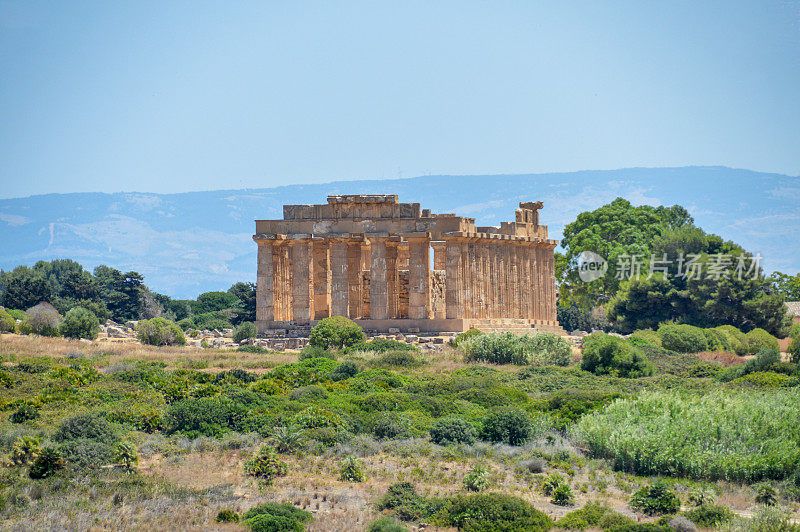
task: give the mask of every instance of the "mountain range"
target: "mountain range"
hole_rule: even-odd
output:
[[[272,188],[159,194],[142,192],[51,194],[0,200],[0,268],[6,269],[43,259],[72,258],[90,269],[100,264],[142,273],[149,288],[176,298],[193,298],[203,291],[225,289],[237,281],[255,281],[256,247],[251,238],[255,219],[282,218],[282,205],[324,203],[328,194],[398,194],[401,202],[418,202],[435,212],[451,212],[475,218],[478,225],[495,225],[512,219],[519,201],[544,201],[540,222],[549,226],[551,238],[560,238],[565,225],[575,220],[578,214],[622,197],[635,204],[666,205],[680,204],[687,208],[699,226],[763,255],[766,271],[778,270],[788,273],[800,272],[800,177],[721,167],[679,167],[671,168],[635,168],[557,173],[498,175],[431,175],[403,179],[344,181],[311,185],[289,185]]]

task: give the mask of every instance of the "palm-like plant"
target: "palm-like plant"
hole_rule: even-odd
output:
[[[301,448],[305,441],[305,430],[292,426],[275,427],[269,441],[279,453],[289,453]]]

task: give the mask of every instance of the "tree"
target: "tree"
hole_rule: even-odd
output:
[[[22,310],[26,310],[41,302],[49,302],[52,298],[52,288],[46,279],[32,269],[26,266],[19,266],[10,272],[0,271],[0,304],[6,308]]]
[[[81,307],[75,307],[68,311],[59,327],[59,331],[62,336],[69,338],[83,338],[92,340],[96,339],[99,331],[99,322],[97,318],[93,313],[86,309]]]
[[[199,295],[196,302],[192,306],[192,310],[195,315],[220,311],[233,308],[237,308],[240,302],[238,297],[228,292],[214,291],[210,291]]]
[[[609,300],[618,289],[622,277],[617,275],[619,262],[625,256],[636,256],[649,259],[653,242],[666,228],[677,228],[691,222],[691,218],[683,207],[678,206],[654,208],[650,206],[635,207],[622,197],[593,211],[579,214],[576,221],[566,226],[561,244],[566,250],[565,256],[570,266],[564,278],[573,288],[571,293],[567,295],[583,305],[591,307]],[[578,275],[577,264],[578,257],[582,251],[591,251],[598,254],[608,262],[608,272],[601,278],[588,283],[581,282]]]
[[[776,271],[767,279],[776,293],[785,296],[786,300],[791,301],[800,301],[800,273],[793,276]]]
[[[228,289],[228,293],[234,295],[240,302],[239,306],[241,311],[235,318],[231,320],[234,324],[247,321],[254,322],[256,319],[256,285],[252,283],[237,282]]]
[[[140,316],[142,308],[141,292],[143,288],[143,278],[139,273],[132,271],[125,273],[105,265],[95,267],[94,274],[100,286],[102,297],[106,302],[107,306],[115,321],[137,320]]]
[[[636,330],[647,329],[657,329],[659,324],[664,321],[673,320],[692,315],[694,308],[687,292],[678,290],[661,273],[649,278],[631,279],[622,283],[619,290],[606,307],[608,318],[620,332],[631,333]]]

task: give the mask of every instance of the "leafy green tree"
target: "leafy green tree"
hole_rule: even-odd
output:
[[[592,306],[609,300],[617,290],[620,282],[617,275],[617,266],[623,255],[637,255],[642,258],[649,258],[653,241],[667,228],[679,227],[692,221],[686,210],[679,206],[654,208],[650,206],[635,207],[628,201],[622,198],[617,199],[593,211],[580,213],[576,221],[566,226],[561,244],[566,250],[565,259],[569,263],[563,278],[573,289],[571,294],[562,294],[562,298],[567,295],[569,299],[587,306]],[[599,279],[585,284],[578,279],[577,259],[582,251],[591,251],[598,254],[608,261],[609,267],[607,274]]]
[[[13,309],[26,310],[41,302],[49,302],[53,296],[52,288],[49,282],[37,272],[26,266],[19,266],[10,272],[0,271],[0,304],[6,308]]]
[[[694,310],[692,302],[687,291],[679,291],[661,274],[656,274],[650,278],[631,279],[622,283],[619,290],[606,307],[608,318],[620,332],[627,333],[642,329],[656,329],[661,322],[693,315]]]
[[[228,289],[228,293],[233,295],[240,301],[239,308],[241,309],[239,313],[232,321],[235,324],[246,321],[254,322],[256,319],[256,285],[252,283],[237,282]]]
[[[140,317],[142,309],[143,278],[139,273],[132,271],[125,273],[105,265],[101,265],[94,269],[94,274],[100,286],[102,297],[111,313],[114,320],[118,321],[135,320]]]
[[[59,327],[59,331],[62,336],[69,338],[83,338],[92,340],[96,339],[99,331],[99,322],[97,318],[93,313],[86,309],[81,307],[75,307],[67,312],[62,322]]]
[[[776,271],[767,279],[777,294],[785,296],[786,300],[791,301],[800,301],[800,273],[793,275],[786,274]]]
[[[239,298],[229,292],[213,291],[204,293],[199,295],[196,301],[192,306],[192,310],[195,315],[220,311],[233,308],[237,308],[240,303]]]

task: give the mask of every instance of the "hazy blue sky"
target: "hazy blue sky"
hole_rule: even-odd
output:
[[[7,2],[0,0],[0,197],[52,192],[130,190],[164,192],[435,174],[562,171],[647,166],[723,165],[796,175],[800,173],[800,5],[797,1],[629,2],[322,2]]]

